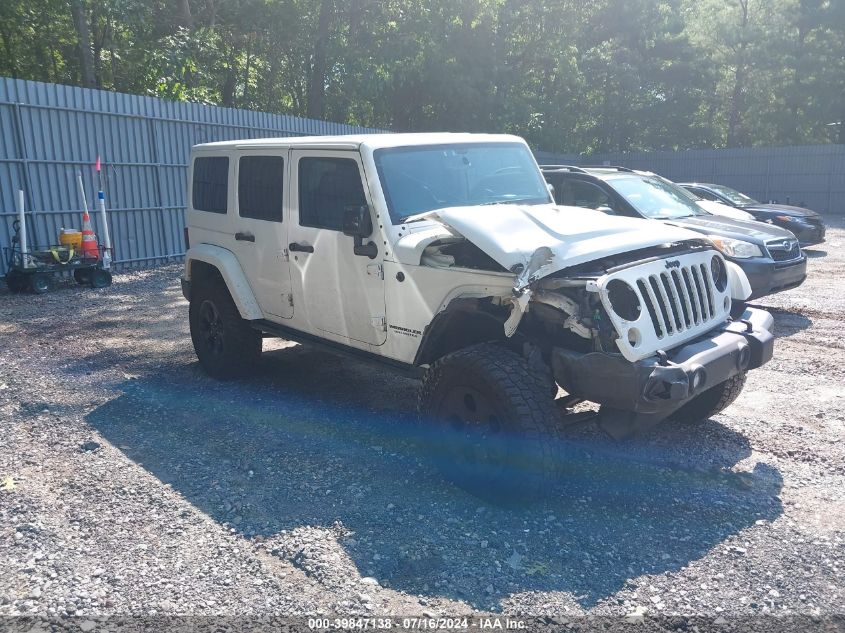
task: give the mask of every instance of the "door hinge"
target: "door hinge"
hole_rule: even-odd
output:
[[[380,264],[371,264],[367,266],[367,274],[371,276],[375,276],[383,280],[384,276],[383,266]]]
[[[382,316],[377,317],[372,317],[371,322],[374,328],[381,331],[387,331],[386,317]]]

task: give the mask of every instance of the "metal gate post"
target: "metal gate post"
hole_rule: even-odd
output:
[[[21,188],[25,191],[27,209],[29,210],[30,223],[31,227],[32,245],[38,244],[38,236],[33,193],[31,188],[32,184],[28,154],[26,147],[23,129],[23,123],[21,111],[22,103],[16,102],[14,106],[15,115],[14,119],[15,123],[15,131],[19,152],[21,167]]]

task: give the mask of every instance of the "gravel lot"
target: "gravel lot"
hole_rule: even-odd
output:
[[[200,372],[190,342],[177,265],[117,275],[114,286],[97,292],[65,286],[45,296],[0,296],[0,615],[80,616],[180,614],[271,615],[360,614],[406,616],[482,612],[563,618],[585,615],[703,616],[720,624],[763,614],[827,617],[845,615],[845,222],[832,222],[828,243],[810,250],[810,278],[802,287],[758,302],[776,315],[775,360],[751,375],[741,399],[723,414],[698,426],[671,426],[617,445],[589,427],[574,434],[591,449],[553,499],[525,510],[491,507],[443,482],[429,458],[425,437],[413,430],[416,382],[367,365],[279,341],[270,341],[255,379],[219,384]]]

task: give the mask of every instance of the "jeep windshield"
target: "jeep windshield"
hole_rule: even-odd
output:
[[[658,177],[625,175],[608,179],[607,183],[611,186],[621,195],[644,217],[654,219],[674,219],[708,214],[687,195],[679,191],[677,186]]]
[[[521,143],[474,143],[418,146],[379,149],[374,152],[374,160],[392,221],[399,224],[414,215],[448,207],[515,203],[524,204],[547,204],[552,202],[548,188],[529,150]]]

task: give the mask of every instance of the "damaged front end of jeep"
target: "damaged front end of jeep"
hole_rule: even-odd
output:
[[[480,266],[486,253],[500,264],[497,270],[515,275],[511,295],[491,297],[471,305],[499,322],[499,336],[513,348],[529,356],[568,393],[569,402],[590,401],[599,404],[598,422],[612,436],[622,437],[658,424],[701,393],[735,376],[761,366],[773,356],[772,317],[765,311],[748,308],[738,321],[730,319],[731,299],[726,261],[705,239],[683,239],[629,249],[592,259],[581,256],[579,262],[567,267],[560,248],[542,246],[509,259],[501,252],[462,240],[432,244],[428,264],[445,268],[456,263],[447,253],[483,251],[476,259]]]
[[[544,277],[515,292],[520,295],[513,303],[524,307],[518,329],[540,344],[556,382],[571,396],[601,404],[598,416],[601,427],[618,438],[650,427],[667,418],[693,398],[736,375],[757,368],[769,360],[773,351],[772,318],[765,310],[747,309],[738,321],[730,319],[730,301],[725,260],[705,243],[686,242],[663,245],[591,262]]]

